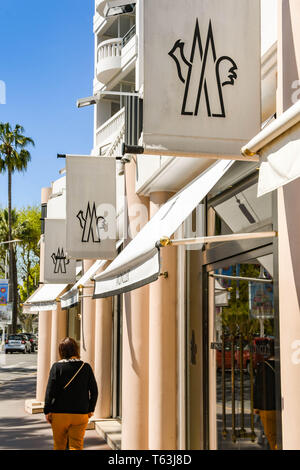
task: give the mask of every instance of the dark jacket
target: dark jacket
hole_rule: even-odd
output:
[[[50,371],[45,398],[44,413],[47,414],[51,412],[56,413],[63,413],[86,414],[94,411],[98,395],[98,390],[92,367],[86,362],[69,386],[64,390],[64,387],[79,369],[83,362],[78,360],[70,360],[68,361],[61,361],[54,363]]]
[[[255,409],[264,410],[276,410],[275,381],[275,360],[267,360],[258,364],[255,378],[254,387],[254,403],[253,405]]]

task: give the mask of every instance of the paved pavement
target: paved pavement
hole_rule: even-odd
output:
[[[12,359],[3,359],[3,354],[0,354],[0,451],[7,450],[51,450],[53,447],[52,432],[51,427],[46,421],[43,414],[37,414],[31,415],[25,412],[25,400],[34,398],[36,387],[36,369],[34,365],[34,357],[29,362],[30,355],[19,356]],[[85,450],[110,450],[110,447],[100,437],[95,430],[87,430],[85,438]]]

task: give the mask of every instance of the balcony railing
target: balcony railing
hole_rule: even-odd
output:
[[[97,77],[100,82],[105,83],[111,79],[121,68],[122,41],[122,38],[117,38],[104,41],[98,45],[97,70]]]
[[[117,38],[106,40],[100,43],[97,50],[97,79],[102,83],[106,83],[114,77],[121,69],[136,53],[135,42],[131,43],[131,39],[135,36],[136,32],[135,24],[126,34],[123,38]]]
[[[125,109],[124,107],[115,114],[101,126],[96,130],[96,146],[101,148],[101,154],[105,153],[105,152],[114,141],[116,137],[121,130],[125,124]]]
[[[136,25],[133,25],[132,27],[125,35],[122,39],[122,49],[125,46],[136,33]]]

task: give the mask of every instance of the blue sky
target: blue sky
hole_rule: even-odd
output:
[[[13,126],[17,123],[25,127],[25,135],[30,136],[36,142],[31,152],[32,158],[26,173],[13,174],[13,205],[19,208],[40,203],[41,187],[49,186],[51,182],[59,177],[59,170],[64,167],[64,160],[56,158],[57,153],[90,154],[93,143],[93,106],[77,110],[76,99],[92,95],[93,91],[94,48],[93,29],[94,0],[53,0],[49,2],[38,0],[0,0],[0,40],[1,46],[0,69],[0,80],[6,83],[6,104],[0,104],[0,122],[10,122]],[[7,174],[0,174],[0,207],[7,207]]]

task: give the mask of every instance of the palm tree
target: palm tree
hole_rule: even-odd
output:
[[[0,173],[7,171],[8,175],[8,241],[12,241],[12,174],[16,171],[25,171],[31,158],[30,152],[27,149],[28,145],[34,145],[34,141],[30,138],[23,135],[24,131],[23,127],[17,124],[14,129],[13,129],[9,123],[0,123]],[[9,293],[9,300],[13,302],[12,331],[16,332],[18,306],[17,275],[16,269],[15,254],[13,244],[9,242],[9,282],[10,286]]]

